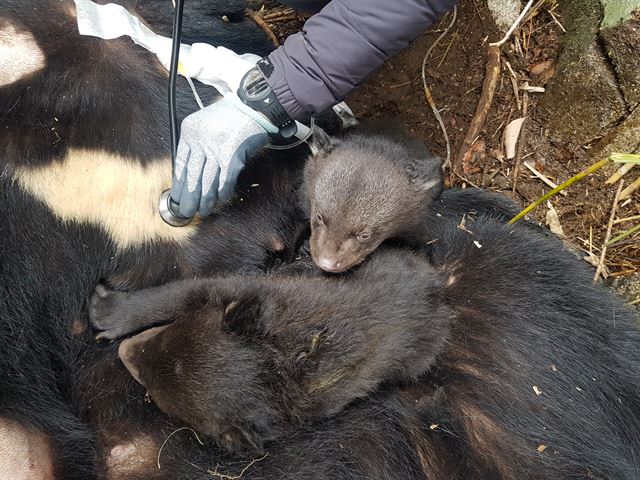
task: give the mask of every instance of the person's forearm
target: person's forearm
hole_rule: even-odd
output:
[[[285,44],[270,54],[268,58],[272,66],[268,81],[282,105],[292,118],[301,119],[307,115],[318,113],[338,102],[388,59],[406,47],[409,43],[458,1],[454,0],[334,0],[307,22],[302,32],[290,36]]]

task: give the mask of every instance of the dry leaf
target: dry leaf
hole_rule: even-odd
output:
[[[543,73],[547,70],[552,66],[553,62],[552,60],[547,60],[540,62],[536,63],[529,66],[529,72],[533,75],[539,75]]]
[[[516,154],[516,147],[520,134],[521,129],[526,117],[522,117],[512,121],[507,126],[504,131],[504,146],[507,159],[513,159]]]
[[[486,161],[486,142],[482,139],[478,139],[465,154],[462,161],[463,171],[465,175],[468,175],[481,172],[480,165],[484,165]]]
[[[537,447],[537,451],[540,453],[544,452],[547,448],[547,446],[543,444],[541,444]]]
[[[535,386],[532,387],[536,395],[540,396],[542,394],[542,390],[537,386],[533,385]]]
[[[594,267],[598,268],[597,267],[599,263],[599,258],[597,257],[592,253],[591,254],[585,255],[582,259]]]
[[[550,201],[547,201],[547,205],[548,209],[546,215],[546,224],[553,234],[560,236],[564,236],[563,230],[559,220],[558,214],[556,210]]]

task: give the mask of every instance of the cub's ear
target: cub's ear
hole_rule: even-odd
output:
[[[229,301],[224,311],[222,322],[222,328],[226,331],[245,335],[259,333],[262,331],[262,321],[263,309],[262,300],[256,295],[248,295]]]
[[[312,130],[313,136],[309,145],[311,150],[312,156],[321,158],[331,153],[336,146],[338,146],[340,142],[337,138],[329,135],[321,128],[315,125]]]
[[[417,188],[423,191],[428,192],[430,197],[435,199],[441,194],[444,186],[444,181],[442,169],[442,163],[440,159],[434,156],[410,160],[405,163],[404,168],[408,176],[411,183]]]

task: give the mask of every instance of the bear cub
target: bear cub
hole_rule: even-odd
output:
[[[447,341],[452,312],[443,302],[446,278],[418,255],[397,249],[383,249],[356,271],[344,276],[328,276],[309,272],[297,265],[270,275],[232,275],[216,278],[180,281],[131,293],[110,291],[99,286],[90,301],[90,319],[102,338],[114,339],[149,327],[154,327],[122,342],[119,349],[120,358],[131,373],[147,390],[160,409],[214,439],[231,452],[262,452],[264,443],[294,428],[337,413],[354,400],[368,395],[383,383],[416,378],[428,371]]]
[[[326,272],[343,272],[360,263],[384,241],[391,238],[398,238],[410,242],[423,242],[425,235],[424,216],[432,203],[443,191],[443,178],[440,159],[432,155],[422,142],[405,134],[385,129],[384,135],[377,132],[370,126],[339,138],[330,138],[320,132],[314,135],[314,152],[306,162],[302,192],[303,208],[309,216],[311,229],[310,250],[315,264]]]

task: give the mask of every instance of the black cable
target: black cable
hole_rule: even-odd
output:
[[[174,173],[177,154],[179,132],[176,108],[176,86],[178,71],[178,64],[181,41],[183,6],[183,0],[176,0],[172,38],[172,47],[170,68],[168,96],[169,104],[169,118],[172,170]],[[162,193],[159,203],[159,212],[162,219],[168,224],[175,227],[180,227],[186,225],[191,222],[191,218],[185,218],[177,214],[178,206],[171,198],[171,188]]]
[[[172,169],[175,169],[175,163],[177,155],[178,137],[179,137],[177,116],[176,107],[176,86],[178,71],[178,63],[181,40],[183,9],[183,0],[175,0],[175,7],[172,38],[172,47],[170,69],[168,98],[169,102],[169,114],[170,136],[172,163]]]

